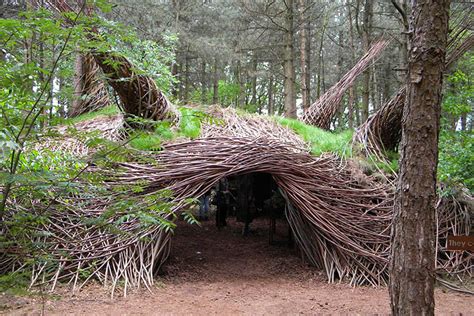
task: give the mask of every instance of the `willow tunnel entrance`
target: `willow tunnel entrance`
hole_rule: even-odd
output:
[[[202,214],[201,226],[187,224],[183,221],[179,221],[173,238],[171,251],[169,260],[163,268],[165,274],[171,274],[182,267],[188,271],[194,271],[198,274],[203,274],[212,279],[216,274],[223,277],[229,274],[242,274],[243,279],[247,274],[245,266],[252,265],[253,273],[257,273],[261,276],[268,274],[269,262],[275,258],[279,258],[279,269],[296,262],[305,264],[298,258],[300,254],[294,243],[290,228],[285,215],[285,201],[271,175],[267,173],[250,173],[221,179],[209,195],[209,211],[206,215]],[[200,213],[197,206],[194,212],[198,217]],[[209,270],[213,271],[213,275],[209,277]]]
[[[268,237],[270,244],[281,242],[281,237],[285,237],[287,244],[292,247],[292,236],[285,215],[285,200],[281,194],[271,174],[258,172],[229,177],[220,179],[211,191],[206,193],[212,207],[207,211],[208,215],[203,216],[204,203],[205,199],[201,196],[200,203],[200,210],[199,214],[202,220],[215,220],[217,230],[227,226],[228,219],[235,219],[235,223],[242,223],[242,236],[248,236],[252,231],[252,223],[257,219],[265,219],[268,224]],[[286,236],[279,236],[276,226],[287,226]],[[265,221],[259,220],[260,223]]]

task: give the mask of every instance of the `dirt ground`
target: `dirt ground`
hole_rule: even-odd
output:
[[[105,289],[97,285],[92,285],[77,294],[68,293],[65,289],[59,299],[48,297],[43,305],[40,298],[17,298],[13,301],[0,294],[0,307],[3,299],[3,313],[11,315],[40,315],[43,308],[46,315],[231,315],[239,314],[258,315],[319,314],[389,314],[388,292],[386,288],[359,287],[353,288],[346,284],[327,284],[323,273],[312,268],[302,261],[295,250],[288,248],[285,239],[286,228],[282,222],[278,227],[278,244],[270,246],[268,241],[267,222],[263,218],[254,223],[251,235],[244,238],[241,234],[242,225],[233,221],[221,231],[217,230],[212,222],[205,222],[202,227],[181,224],[176,231],[170,261],[164,268],[164,273],[157,281],[152,293],[145,290],[139,290],[128,294],[126,298],[121,297],[111,298]],[[457,293],[436,289],[436,310],[439,315],[474,315],[474,297]]]

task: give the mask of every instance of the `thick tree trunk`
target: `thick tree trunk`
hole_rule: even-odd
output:
[[[285,32],[284,39],[285,44],[284,55],[284,95],[285,113],[286,117],[293,118],[297,117],[296,107],[295,84],[294,52],[294,33],[293,18],[294,20],[293,11],[293,0],[287,0],[286,3],[287,7]]]
[[[435,247],[435,235],[436,172],[438,152],[438,142],[442,78],[445,65],[445,52],[447,39],[449,0],[430,1],[426,0],[414,1],[411,22],[411,47],[409,57],[407,96],[403,112],[401,149],[399,181],[394,209],[395,214],[392,229],[392,251],[390,267],[390,291],[392,314],[397,315],[434,315]]]

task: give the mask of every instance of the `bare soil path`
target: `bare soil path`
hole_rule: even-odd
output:
[[[268,245],[267,224],[263,219],[254,223],[254,231],[247,237],[240,236],[241,225],[232,221],[225,229],[218,231],[211,222],[204,223],[202,228],[183,224],[176,230],[170,262],[164,269],[165,274],[159,278],[152,294],[144,289],[130,293],[126,298],[118,297],[112,300],[102,287],[93,285],[75,295],[65,292],[59,300],[48,299],[44,305],[45,315],[237,315],[241,314],[254,315],[335,314],[389,314],[389,303],[387,288],[358,287],[353,288],[346,284],[327,284],[323,274],[303,262],[294,251],[284,245],[272,246]],[[474,315],[474,297],[457,293],[436,289],[436,313],[443,315]],[[14,315],[40,314],[43,306],[38,298],[11,303],[3,313]],[[279,228],[279,237],[282,241],[285,228],[282,224]],[[0,294],[0,306],[3,301]]]

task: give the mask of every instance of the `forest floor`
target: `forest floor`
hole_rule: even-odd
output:
[[[279,245],[268,245],[268,224],[266,220],[260,219],[252,224],[253,231],[246,238],[241,235],[242,224],[229,219],[230,225],[218,232],[212,221],[206,222],[200,227],[180,223],[176,231],[170,260],[164,268],[164,273],[158,280],[152,294],[146,290],[139,290],[128,294],[126,298],[118,297],[111,299],[109,294],[99,285],[93,284],[76,294],[69,293],[64,288],[59,298],[48,297],[45,301],[38,298],[10,297],[0,294],[0,314],[21,315],[40,315],[43,309],[46,315],[62,315],[66,314],[85,315],[150,315],[154,314],[199,315],[210,315],[249,314],[253,315],[322,314],[389,314],[389,301],[387,288],[358,287],[353,288],[346,284],[327,284],[323,273],[310,267],[302,261],[295,250],[288,247],[285,241],[286,224],[281,223],[277,226]],[[436,293],[436,310],[438,314],[449,315],[474,315],[474,297],[437,288]]]

